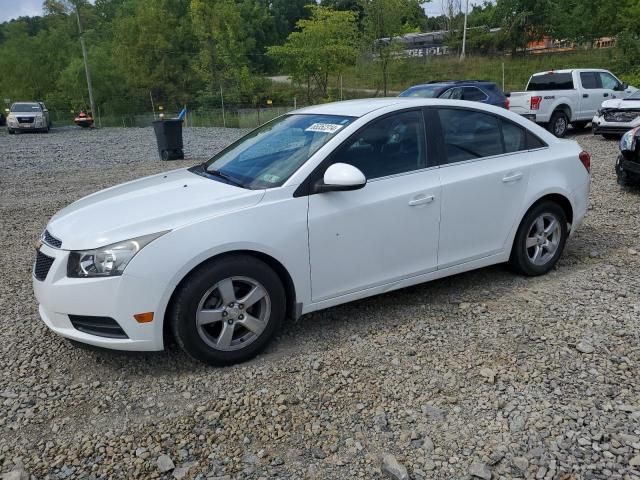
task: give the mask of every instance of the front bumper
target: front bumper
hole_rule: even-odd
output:
[[[616,162],[616,172],[618,176],[626,176],[631,175],[634,177],[640,178],[640,162],[631,161],[626,159],[621,155],[619,155]]]
[[[624,122],[616,122],[606,121],[603,116],[595,116],[592,121],[592,131],[594,135],[601,135],[605,134],[616,135],[622,135],[636,126],[640,125],[640,121]]]
[[[39,313],[45,324],[56,333],[67,338],[95,346],[119,350],[146,351],[163,350],[163,324],[164,310],[160,305],[164,287],[152,279],[140,278],[124,274],[118,277],[95,278],[87,279],[68,278],[66,272],[69,252],[42,245],[39,250],[45,255],[54,259],[45,278],[41,281],[33,276],[33,288],[39,304]],[[113,318],[118,323],[128,338],[111,338],[86,333],[76,329],[70,320],[69,315]],[[138,323],[132,315],[146,312],[154,312],[154,321],[147,323]]]

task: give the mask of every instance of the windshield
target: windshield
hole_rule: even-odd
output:
[[[295,114],[280,117],[258,128],[225,149],[205,164],[206,171],[244,188],[255,189],[273,188],[281,185],[321,147],[342,129],[353,121],[353,117],[311,114]]]
[[[11,112],[27,113],[28,112],[41,112],[40,104],[30,103],[16,103],[11,106]]]
[[[403,97],[410,97],[429,98],[433,98],[437,97],[442,87],[430,86],[421,86],[419,87],[413,87],[403,92],[398,96]]]

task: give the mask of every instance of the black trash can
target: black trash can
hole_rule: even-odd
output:
[[[160,158],[163,160],[175,160],[184,159],[182,131],[182,120],[178,119],[154,120],[153,125],[156,136]]]

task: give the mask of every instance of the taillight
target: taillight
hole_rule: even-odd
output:
[[[588,172],[590,173],[591,163],[591,158],[589,153],[585,151],[581,151],[579,155],[579,159],[587,171]]]
[[[530,109],[533,110],[538,110],[540,107],[541,102],[543,97],[539,96],[532,96],[530,99]]]
[[[510,105],[510,101],[509,98],[505,98],[504,103],[504,107],[505,109],[509,109]]]

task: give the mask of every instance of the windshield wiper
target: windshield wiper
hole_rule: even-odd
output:
[[[219,170],[208,170],[204,170],[209,174],[213,175],[223,179],[226,181],[231,184],[242,188],[246,188],[243,183],[224,173]]]

